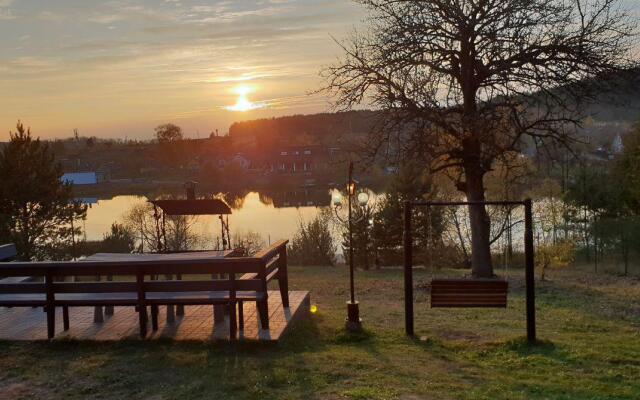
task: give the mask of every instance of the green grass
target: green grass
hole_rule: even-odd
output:
[[[121,399],[359,399],[640,399],[640,285],[638,279],[595,275],[580,269],[552,272],[550,282],[538,283],[538,333],[542,343],[533,347],[527,346],[524,337],[524,284],[519,270],[513,272],[509,307],[505,310],[469,310],[429,309],[427,293],[418,289],[416,295],[416,338],[405,337],[403,328],[402,275],[400,270],[358,271],[356,284],[366,331],[355,336],[343,331],[347,294],[347,274],[344,268],[294,268],[290,270],[293,289],[308,289],[319,311],[307,322],[301,323],[278,345],[206,343],[179,343],[168,341],[132,341],[112,343],[73,342],[34,343],[0,342],[0,398]],[[416,270],[416,281],[427,281],[429,274]]]

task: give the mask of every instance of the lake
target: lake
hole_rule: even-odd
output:
[[[308,222],[314,219],[322,209],[329,206],[334,189],[318,190],[297,189],[292,191],[272,193],[261,193],[253,191],[240,195],[236,194],[228,203],[232,205],[232,213],[229,217],[230,232],[232,237],[237,234],[241,236],[248,232],[256,232],[266,244],[281,239],[292,239],[299,227],[301,221]],[[117,195],[109,199],[102,199],[90,205],[84,225],[87,240],[101,240],[114,222],[122,222],[124,214],[134,206],[148,201],[147,197],[134,195]],[[201,237],[207,239],[202,248],[216,248],[216,240],[220,235],[220,223],[217,216],[197,216],[195,221],[194,230]],[[521,221],[513,227],[513,246],[517,251],[522,245],[523,230],[522,219],[522,210],[516,208],[513,215],[514,221]],[[468,230],[464,208],[460,208],[461,217],[464,222],[461,228],[468,237]],[[370,193],[370,204],[375,204],[381,194]],[[341,240],[340,234],[333,228],[332,233],[337,245]],[[495,251],[501,252],[502,241],[496,241],[493,246]],[[338,253],[342,253],[341,245],[337,247]],[[451,235],[449,239],[456,240],[455,235]],[[539,207],[545,202],[538,202]]]
[[[287,198],[262,196],[256,192],[251,192],[240,199],[236,199],[233,211],[229,218],[229,223],[231,235],[245,233],[249,231],[258,233],[265,242],[274,241],[280,239],[291,239],[297,230],[301,221],[311,221],[321,210],[316,194],[316,200],[305,199],[303,194]],[[90,205],[84,225],[87,240],[101,240],[104,234],[109,231],[112,223],[121,222],[125,213],[135,205],[145,203],[148,199],[142,196],[120,195],[109,199],[99,200],[95,203]],[[198,216],[195,224],[196,232],[211,239],[211,247],[215,246],[214,239],[220,235],[220,224],[217,216]],[[330,190],[323,197],[328,205],[331,197]]]

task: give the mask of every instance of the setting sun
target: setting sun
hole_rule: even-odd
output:
[[[251,102],[248,98],[248,94],[252,92],[253,88],[249,86],[245,85],[241,85],[234,88],[233,92],[238,95],[235,105],[225,107],[228,111],[244,112],[256,109],[263,108],[265,104]]]

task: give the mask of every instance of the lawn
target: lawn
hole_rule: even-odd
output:
[[[359,335],[348,335],[343,331],[347,294],[347,271],[343,268],[318,267],[304,268],[290,267],[292,288],[310,290],[318,310],[308,322],[299,323],[279,345],[207,343],[177,343],[169,341],[132,341],[113,343],[72,342],[34,343],[0,342],[0,399],[40,398],[65,399],[95,398],[118,399],[356,399],[640,399],[640,283],[639,279],[597,275],[578,268],[551,273],[549,282],[538,283],[538,333],[541,343],[533,348],[524,343],[524,283],[519,271],[512,272],[510,302],[507,310],[469,310],[429,309],[428,296],[421,288],[416,291],[416,339],[403,336],[402,270],[357,271],[356,284],[366,331]],[[431,274],[416,270],[416,281],[427,281]]]

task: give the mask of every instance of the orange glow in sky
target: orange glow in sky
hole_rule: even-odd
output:
[[[344,37],[365,13],[364,8],[354,2],[342,0],[250,1],[206,0],[127,0],[117,1],[31,0],[0,0],[0,93],[11,95],[0,96],[0,142],[6,141],[19,119],[42,139],[71,137],[76,128],[80,135],[107,138],[152,139],[156,125],[173,123],[181,127],[186,138],[218,130],[224,134],[235,121],[321,112],[328,110],[327,96],[307,95],[321,86],[320,69],[342,53],[329,36]]]
[[[240,112],[244,112],[266,107],[264,103],[257,103],[251,102],[248,98],[249,93],[253,91],[252,87],[245,85],[240,85],[235,88],[234,91],[238,96],[235,104],[230,106],[225,107],[226,110]]]

